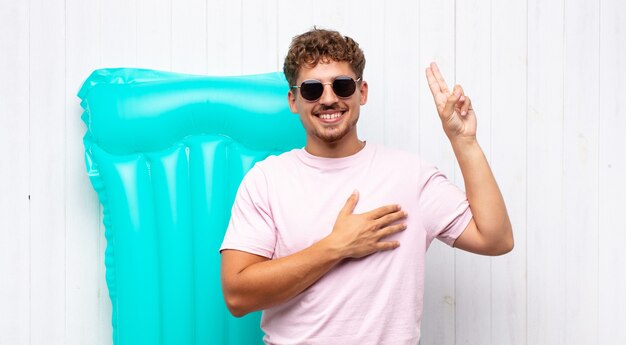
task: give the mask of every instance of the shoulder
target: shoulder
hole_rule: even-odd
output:
[[[274,176],[284,174],[285,171],[289,171],[296,163],[296,149],[276,155],[271,155],[260,161],[256,162],[250,170],[246,174],[243,181],[245,183],[260,183],[267,184],[269,179],[270,179]]]
[[[258,162],[254,165],[253,169],[261,171],[266,174],[271,174],[275,172],[282,171],[287,168],[296,164],[297,160],[296,152],[301,149],[293,149],[293,150],[282,153],[275,155],[271,155],[262,160]]]

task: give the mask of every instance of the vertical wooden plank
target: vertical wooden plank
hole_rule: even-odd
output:
[[[31,0],[30,5],[30,144],[31,188],[31,279],[30,283],[31,315],[30,342],[36,344],[65,344],[65,305],[66,301],[65,268],[65,241],[66,237],[65,210],[65,26],[64,0],[51,1]]]
[[[457,0],[456,5],[456,36],[455,40],[456,52],[456,82],[462,86],[465,92],[470,98],[478,120],[477,139],[487,158],[490,159],[491,143],[491,76],[491,5],[477,0]],[[462,251],[456,251],[455,259],[456,263],[456,344],[479,344],[484,345],[491,344],[491,261],[490,257],[480,256]],[[459,169],[455,180],[458,185],[463,185],[463,180]],[[453,88],[453,80],[449,80],[449,86]]]
[[[0,155],[2,159],[0,167],[0,277],[0,338],[0,344],[30,344],[30,302],[29,298],[30,288],[30,265],[29,178],[30,168],[29,153],[30,149],[29,128],[29,2],[3,2],[0,6],[0,22],[4,26],[0,38],[0,81],[0,92],[2,96],[0,116]]]
[[[564,2],[564,83],[563,106],[564,110],[563,141],[564,174],[563,179],[564,229],[568,233],[554,244],[564,246],[565,260],[552,259],[560,264],[565,274],[565,315],[567,315],[567,327],[564,333],[566,344],[597,344],[598,326],[598,170],[599,75],[599,1],[576,0]]]
[[[417,153],[419,149],[419,86],[423,80],[423,70],[419,62],[419,26],[411,25],[419,20],[419,2],[408,2],[401,6],[384,2],[384,9],[383,48],[383,69],[384,83],[382,93],[384,108],[384,130],[383,134],[385,145],[411,151]]]
[[[455,159],[449,141],[445,135],[430,91],[425,76],[425,69],[432,62],[436,62],[444,75],[448,84],[452,86],[456,78],[455,33],[455,2],[451,0],[442,1],[437,0],[420,1],[419,18],[419,36],[420,70],[419,97],[420,121],[419,146],[422,157],[428,161],[436,164],[449,178],[453,178],[454,166]]]
[[[429,0],[420,2],[418,22],[419,26],[419,79],[418,91],[419,121],[418,147],[422,158],[433,163],[450,178],[454,177],[455,162],[449,141],[445,135],[431,94],[424,74],[425,68],[435,60],[447,79],[448,84],[455,80],[455,6],[454,0]],[[446,345],[455,344],[455,312],[456,306],[455,283],[455,268],[454,251],[439,241],[433,241],[427,255],[425,284],[424,307],[422,326],[422,344],[439,344]]]
[[[172,0],[137,0],[137,64],[142,68],[167,70],[171,69],[172,52],[171,48],[172,40]]]
[[[207,40],[207,73],[210,75],[239,75],[242,71],[242,1],[209,1],[207,4],[207,26],[206,30]],[[254,58],[255,53],[250,58]]]
[[[253,0],[242,0],[242,35],[241,39],[242,45],[242,74],[254,74],[271,72],[276,70],[278,58],[277,39],[277,0],[269,0],[261,2]]]
[[[624,326],[626,319],[626,277],[624,273],[626,264],[626,252],[623,247],[626,242],[626,234],[623,217],[626,200],[626,184],[623,179],[626,174],[626,146],[623,139],[626,131],[626,107],[623,100],[626,89],[624,82],[626,78],[626,44],[626,2],[619,0],[603,0],[600,4],[600,20],[599,109],[599,233],[598,291],[599,301],[598,324],[598,344],[626,344],[626,336]],[[585,66],[592,72],[593,66]]]
[[[99,315],[103,305],[110,304],[107,294],[100,295],[98,291],[100,278],[104,279],[103,254],[99,247],[102,234],[99,230],[99,203],[87,176],[84,159],[84,149],[82,141],[86,129],[81,119],[82,110],[76,92],[90,73],[100,66],[100,29],[99,24],[100,0],[66,0],[65,10],[66,16],[66,67],[65,100],[66,148],[65,180],[69,182],[65,185],[66,249],[66,336],[66,345],[99,344],[103,341],[111,342],[111,314],[102,322]],[[108,334],[101,335],[102,329],[108,329]]]
[[[206,36],[207,26],[207,0],[185,0],[183,1],[172,1],[172,17],[171,38],[172,70],[183,73],[198,74],[205,74],[207,70],[207,40]]]
[[[564,242],[570,238],[564,226],[565,218],[563,207],[563,121],[564,117],[563,70],[563,13],[564,5],[563,1],[550,1],[528,0],[528,84],[527,169],[528,188],[527,201],[527,272],[527,311],[528,329],[527,340],[528,344],[545,345],[565,344],[565,333],[567,333],[566,292],[564,284],[566,276],[563,264],[567,259]]]
[[[109,0],[100,2],[101,52],[101,59],[102,67],[136,67],[137,59],[137,0]]]
[[[492,259],[491,330],[491,344],[526,345],[526,147],[527,95],[527,5],[526,1],[507,0],[492,2],[491,21],[492,28],[491,65],[491,166],[502,192],[513,227],[515,242],[515,249],[505,256]]]
[[[100,0],[100,63],[100,67],[137,67],[137,0],[126,1],[122,0]],[[99,334],[99,341],[109,344],[112,340],[112,308],[108,294],[105,276],[104,253],[106,242],[104,235],[105,229],[102,223],[102,208],[99,207],[99,258],[98,296],[100,300],[99,309],[99,322],[101,326]]]

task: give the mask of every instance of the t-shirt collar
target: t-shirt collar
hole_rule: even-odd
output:
[[[296,155],[300,161],[311,167],[322,170],[331,170],[347,168],[353,166],[358,165],[363,162],[367,162],[369,157],[370,157],[374,154],[375,148],[373,144],[365,142],[365,144],[363,148],[354,154],[349,156],[338,158],[331,158],[315,156],[308,152],[303,148],[296,151]]]

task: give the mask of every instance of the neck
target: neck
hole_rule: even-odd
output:
[[[365,146],[365,142],[358,139],[355,132],[354,135],[345,137],[335,142],[325,142],[318,139],[307,136],[307,140],[305,150],[309,153],[315,156],[327,158],[340,158],[353,155],[360,151]]]

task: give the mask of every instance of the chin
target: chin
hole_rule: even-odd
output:
[[[315,131],[314,135],[321,141],[330,144],[337,144],[347,137],[351,130],[348,128],[342,128],[332,133],[328,133],[328,131]]]

